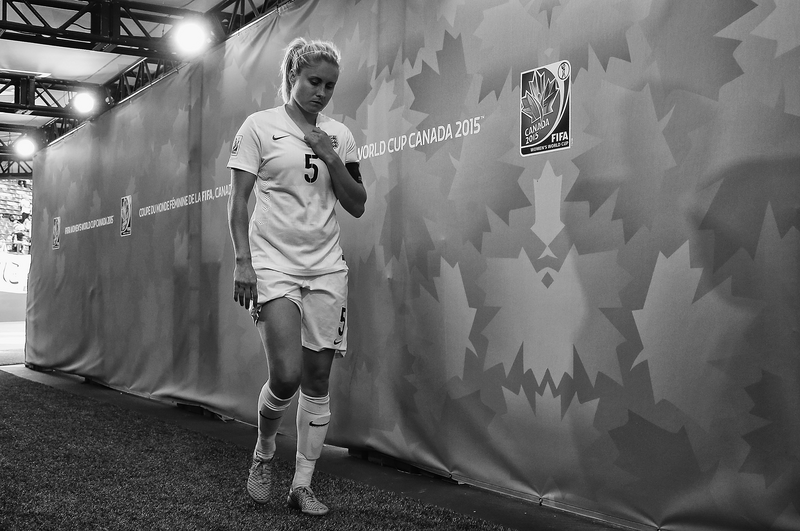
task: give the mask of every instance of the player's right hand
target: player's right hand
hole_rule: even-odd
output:
[[[251,302],[254,306],[258,303],[257,282],[257,278],[252,265],[242,265],[236,264],[234,272],[234,300],[246,309],[250,308]]]

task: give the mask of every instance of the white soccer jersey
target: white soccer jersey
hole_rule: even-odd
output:
[[[227,167],[250,172],[258,177],[255,184],[256,204],[249,225],[249,238],[254,269],[265,268],[296,275],[318,275],[347,269],[339,242],[339,226],[335,216],[334,207],[337,201],[326,164],[319,159],[305,141],[303,133],[289,116],[284,106],[253,113],[244,122],[236,134]],[[356,145],[351,132],[345,125],[319,113],[317,126],[330,136],[335,150],[345,163],[358,161]]]

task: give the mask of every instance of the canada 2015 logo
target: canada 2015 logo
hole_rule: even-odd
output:
[[[554,63],[521,73],[520,90],[520,155],[526,156],[569,148],[571,144],[571,124],[570,120],[571,98],[571,65],[567,60]]]

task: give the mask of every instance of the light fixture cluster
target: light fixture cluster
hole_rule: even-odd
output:
[[[192,59],[199,56],[209,48],[213,41],[214,33],[208,21],[201,16],[190,16],[172,26],[169,37],[177,55],[184,59]],[[79,115],[88,117],[97,112],[103,104],[112,105],[114,101],[109,98],[102,99],[100,95],[93,90],[78,91],[69,101],[68,105]],[[39,141],[35,136],[21,135],[13,144],[14,151],[20,160],[31,160],[39,147]]]

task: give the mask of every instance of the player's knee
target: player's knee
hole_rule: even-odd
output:
[[[303,374],[302,381],[302,389],[305,394],[312,396],[322,396],[328,394],[329,382],[329,372],[325,371],[314,371],[308,370]]]
[[[284,374],[282,375],[270,374],[270,389],[275,396],[282,398],[292,397],[300,387],[301,379],[299,371],[295,374]]]

